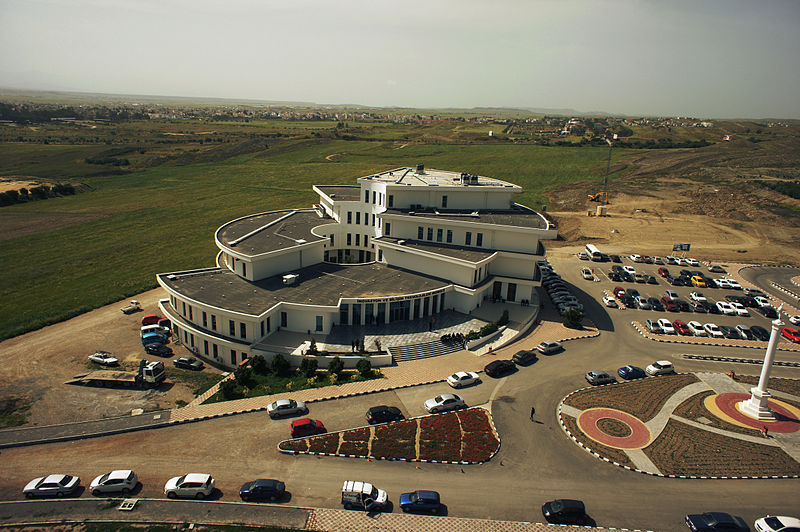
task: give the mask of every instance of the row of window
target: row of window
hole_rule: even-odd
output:
[[[347,217],[346,215],[347,224],[361,225],[362,215],[363,213],[363,225],[367,226],[380,227],[381,225],[381,219],[377,217],[374,213],[355,211],[347,211]]]
[[[432,241],[434,240],[434,228],[428,227],[418,226],[418,232],[417,239]],[[446,232],[446,240],[444,229],[440,228],[436,228],[436,236],[435,241],[440,242],[453,243],[453,231],[449,229]],[[468,231],[465,234],[465,240],[464,245],[468,246],[472,246],[472,232]],[[483,243],[483,233],[477,232],[475,245],[478,247],[482,247]]]
[[[355,243],[354,245],[357,247],[361,245],[360,242],[362,241],[361,236],[363,235],[357,234],[353,235],[350,233],[346,233],[346,245],[349,246],[353,245],[353,239]],[[369,235],[365,234],[363,236],[363,243],[364,247],[369,247]],[[331,244],[333,244],[333,240],[331,237]]]
[[[370,193],[371,191],[372,204],[384,205],[384,194],[376,191],[364,190],[364,203],[370,203]],[[393,207],[393,195],[388,195],[388,207]]]
[[[196,323],[194,319],[194,310],[191,304],[184,302],[179,302],[175,296],[170,296],[170,301],[173,309],[180,312],[182,316],[192,323]],[[237,328],[237,321],[228,319],[228,333],[229,337],[234,338],[238,335],[241,339],[247,339],[247,324],[244,322],[239,322]],[[201,319],[200,324],[203,328],[218,332],[222,332],[217,326],[217,316],[213,314],[209,314],[205,311],[201,311]],[[259,323],[260,327],[260,337],[264,337],[271,332],[271,317],[268,316]],[[282,311],[280,314],[281,327],[288,327],[288,317],[287,313]]]

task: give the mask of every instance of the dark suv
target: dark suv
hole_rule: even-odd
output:
[[[371,407],[366,414],[366,418],[369,424],[374,424],[395,421],[403,420],[404,416],[401,411],[397,407],[383,405]]]
[[[516,365],[510,360],[495,360],[485,366],[484,370],[488,376],[493,377],[498,377],[512,372],[516,370]]]
[[[555,524],[583,524],[588,522],[584,504],[582,501],[566,499],[559,499],[545,503],[542,507],[543,514],[547,522]]]

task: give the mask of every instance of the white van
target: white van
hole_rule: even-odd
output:
[[[388,502],[388,494],[383,490],[378,489],[369,483],[358,481],[344,481],[342,489],[341,502],[345,509],[355,509],[372,510],[384,508]]]

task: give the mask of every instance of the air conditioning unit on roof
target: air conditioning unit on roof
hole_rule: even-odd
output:
[[[293,285],[295,285],[299,279],[299,275],[297,274],[287,274],[282,276],[282,280],[284,285],[288,286]]]

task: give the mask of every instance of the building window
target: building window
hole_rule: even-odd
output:
[[[452,243],[452,240],[453,234],[452,230],[447,230],[447,234],[446,241],[448,243]]]
[[[367,247],[369,245],[368,240],[369,236],[365,234],[364,237],[364,246]]]
[[[280,316],[281,322],[281,327],[287,327],[288,319],[287,313],[285,312],[281,312],[281,318]]]
[[[433,239],[433,228],[428,228],[427,231],[427,239],[428,241],[432,241]]]
[[[347,224],[351,224],[352,222],[352,211],[348,211],[347,214]]]
[[[370,195],[369,190],[365,190],[365,194],[364,201],[365,203],[369,203],[369,197]]]
[[[388,221],[385,225],[385,233],[388,237],[390,234],[390,224]]]
[[[476,245],[479,247],[481,247],[483,243],[483,233],[477,233],[476,236]]]
[[[437,228],[437,236],[436,241],[438,242],[442,242],[443,238],[443,229],[439,228],[438,230]]]
[[[465,239],[465,245],[469,246],[471,243],[472,233],[470,232],[466,232]]]
[[[266,322],[266,329],[267,333],[271,332],[271,317],[267,317]]]
[[[207,340],[204,340],[204,353],[207,357],[209,354],[209,345]]]
[[[375,204],[376,202],[376,193],[374,190],[372,193],[372,203]]]
[[[182,302],[182,313],[185,318],[186,315],[186,303],[184,302]]]
[[[355,246],[360,246],[360,234],[355,234]]]
[[[207,327],[207,314],[204,310],[202,313],[202,325],[204,328]]]
[[[231,350],[231,363],[232,365],[236,365],[237,361],[236,362],[237,353],[235,350]]]
[[[352,242],[352,236],[349,232],[347,235],[346,242],[347,240],[347,245],[350,246]]]
[[[382,249],[379,249],[378,252],[378,262],[383,261],[383,253]]]
[[[355,222],[357,225],[360,224],[360,218],[361,212],[357,212],[354,214],[356,214],[355,218]]]
[[[265,334],[265,323],[266,322],[262,321],[260,323],[260,331],[262,338]]]
[[[331,234],[329,236],[330,244],[333,248],[334,244],[334,234]]]
[[[241,323],[240,326],[240,337],[242,338],[246,338],[247,334],[246,333],[246,325],[245,323]]]
[[[447,208],[448,199],[447,195],[443,195],[442,197],[441,206],[443,208]]]
[[[418,229],[418,239],[421,240],[424,238],[424,228],[421,226],[419,226]]]
[[[195,346],[195,342],[194,335],[192,334],[190,334],[190,343],[191,347],[193,347]]]
[[[315,330],[319,332],[323,330],[323,316],[316,316],[316,328]]]
[[[242,276],[245,277],[247,276],[246,262],[245,264],[243,261],[242,266]]]
[[[217,330],[216,320],[216,316],[215,315],[211,315],[211,326],[212,330]]]
[[[189,313],[189,320],[192,321],[193,321],[193,311],[192,306],[190,306],[188,307]]]
[[[388,206],[389,208],[393,207],[393,195],[389,195],[388,198]]]
[[[349,304],[342,304],[340,307],[340,325],[348,325],[349,323]]]
[[[214,358],[218,358],[218,345],[216,344],[212,344],[212,351]]]
[[[235,323],[233,320],[229,320],[229,330],[230,336],[235,336],[235,331],[236,333],[235,327]]]

